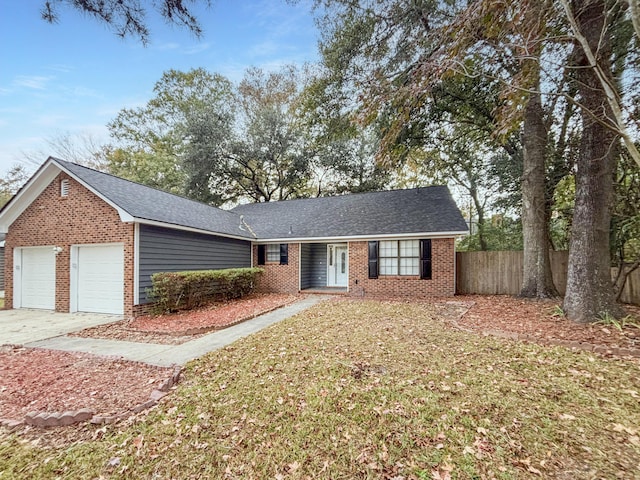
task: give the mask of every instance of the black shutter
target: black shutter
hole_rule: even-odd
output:
[[[288,263],[288,244],[280,244],[280,265],[287,265]]]
[[[378,278],[378,262],[379,264],[378,255],[378,241],[368,241],[368,276],[370,279],[374,279]]]
[[[266,257],[266,245],[262,244],[258,245],[258,265],[265,265]]]
[[[432,279],[432,250],[431,239],[420,239],[420,279]]]

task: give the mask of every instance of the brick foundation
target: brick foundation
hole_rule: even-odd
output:
[[[16,220],[9,228],[5,242],[5,308],[13,308],[13,252],[16,247],[59,245],[63,249],[56,257],[56,283],[55,310],[59,312],[70,312],[70,245],[109,243],[124,243],[124,314],[130,317],[133,313],[134,243],[134,225],[122,223],[116,210],[86,188],[65,174],[61,173]],[[69,179],[69,192],[67,197],[60,197],[60,183],[62,179]]]

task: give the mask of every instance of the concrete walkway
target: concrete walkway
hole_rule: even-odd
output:
[[[25,346],[67,351],[84,352],[102,355],[118,356],[123,358],[160,366],[182,365],[209,352],[222,348],[241,338],[256,332],[264,328],[294,315],[330,297],[318,295],[306,297],[286,306],[231,327],[211,333],[180,345],[164,345],[113,340],[75,337],[61,336],[26,343]]]

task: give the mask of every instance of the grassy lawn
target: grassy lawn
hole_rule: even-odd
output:
[[[345,301],[325,303],[189,365],[180,388],[146,416],[129,426],[112,426],[95,434],[96,440],[49,448],[13,435],[0,436],[0,478],[181,478],[327,479],[376,478],[403,479],[640,478],[640,366],[639,362],[597,357],[592,354],[476,336],[451,329],[440,320],[442,313],[427,305]]]

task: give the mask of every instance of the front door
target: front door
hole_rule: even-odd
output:
[[[327,286],[334,287],[346,287],[348,284],[348,249],[346,244],[329,244],[327,252],[327,263],[328,267]]]

